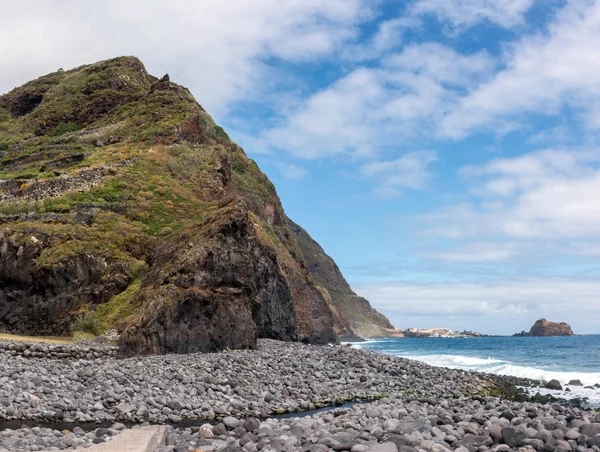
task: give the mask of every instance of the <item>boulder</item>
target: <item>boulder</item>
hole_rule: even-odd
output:
[[[589,423],[591,424],[586,424],[580,427],[580,433],[589,437],[593,437],[600,434],[600,423]]]
[[[558,380],[554,379],[551,380],[545,384],[545,388],[555,390],[561,390],[563,389],[561,384]]]
[[[502,441],[506,444],[511,447],[518,447],[521,445],[522,441],[526,439],[527,435],[525,431],[519,428],[512,426],[508,426],[503,428],[502,429]]]

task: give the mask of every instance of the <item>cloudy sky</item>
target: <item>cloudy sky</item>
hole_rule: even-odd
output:
[[[336,260],[353,287],[400,327],[445,327],[506,334],[526,329],[539,317],[570,322],[576,333],[600,333],[600,118],[600,1],[584,0],[176,0],[2,0],[0,19],[0,93],[41,74],[130,53],[141,58],[150,72],[158,76],[168,72],[173,80],[189,87],[198,100],[274,181],[289,216],[304,226]]]

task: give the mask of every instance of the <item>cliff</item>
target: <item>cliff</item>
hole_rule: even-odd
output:
[[[398,333],[388,319],[382,314],[372,308],[368,300],[357,295],[350,287],[332,258],[326,254],[322,247],[301,227],[288,218],[288,223],[297,240],[308,265],[308,269],[318,288],[329,303],[336,318],[337,333],[341,338],[349,340],[353,339],[357,336],[363,338],[388,336]]]
[[[563,322],[558,323],[556,322],[550,322],[543,318],[538,320],[537,320],[531,328],[529,332],[524,331],[515,335],[516,336],[573,336],[574,334],[571,328],[567,323]]]
[[[327,343],[350,332],[347,317],[353,322],[362,316],[352,314],[354,306],[369,323],[377,314],[349,289],[335,266],[335,286],[325,284],[305,255],[313,259],[293,224],[289,223],[272,183],[193,98],[188,90],[164,77],[159,79],[147,73],[142,63],[134,57],[121,57],[66,71],[60,70],[30,82],[0,97],[0,318],[0,331],[23,334],[68,335],[76,328],[96,332],[116,327],[121,333],[121,348],[128,353],[190,352],[255,347],[257,337]],[[343,301],[334,289],[341,286]],[[387,326],[382,315],[377,322]]]

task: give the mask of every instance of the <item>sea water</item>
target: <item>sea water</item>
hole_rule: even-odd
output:
[[[563,398],[587,397],[591,406],[600,406],[600,389],[568,385],[569,381],[579,379],[585,387],[600,383],[600,335],[584,335],[565,337],[494,337],[472,338],[392,338],[378,339],[351,344],[355,347],[403,357],[420,361],[436,366],[484,372],[547,381],[554,379],[560,381],[564,390],[568,387],[571,391],[558,391],[540,390],[541,394],[550,393]]]

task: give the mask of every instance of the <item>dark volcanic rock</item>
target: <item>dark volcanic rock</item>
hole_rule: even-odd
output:
[[[561,384],[558,380],[554,379],[545,384],[546,389],[561,390],[563,389]]]
[[[513,426],[509,426],[502,428],[502,439],[504,443],[511,447],[517,447],[521,445],[522,441],[527,438],[527,434],[523,430]]]
[[[253,227],[249,222],[247,210],[240,204],[216,216],[197,228],[196,236],[175,238],[158,249],[153,272],[148,277],[148,281],[157,281],[159,288],[149,287],[142,296],[148,297],[140,308],[142,315],[138,324],[129,328],[121,337],[121,345],[127,353],[150,353],[212,351],[229,348],[253,348],[259,335],[285,340],[297,340],[298,332],[290,289],[284,276],[279,270],[275,253],[260,243]]]
[[[10,234],[0,230],[0,311],[0,331],[4,331],[23,334],[56,336],[69,334],[74,314],[85,304],[96,304],[106,302],[112,297],[125,289],[131,279],[126,266],[118,262],[111,262],[101,256],[86,254],[79,255],[60,265],[47,265],[41,267],[35,264],[42,252],[55,238],[35,230],[26,230],[22,233]]]

